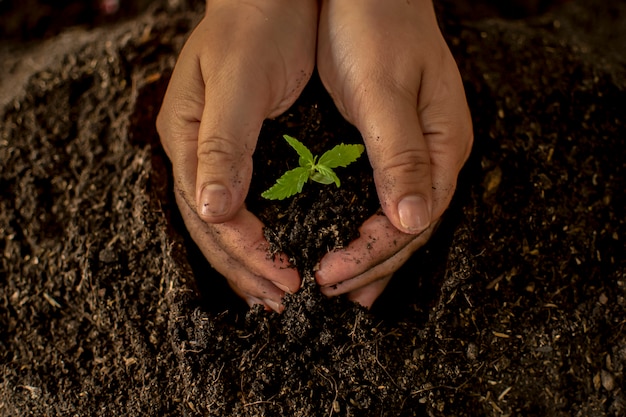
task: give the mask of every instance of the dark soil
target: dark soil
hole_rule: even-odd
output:
[[[573,1],[559,5],[535,2],[536,7],[507,20],[489,1],[468,16],[464,7],[441,3],[439,17],[462,74],[475,125],[476,146],[460,178],[459,190],[436,235],[397,274],[370,313],[340,298],[325,299],[308,279],[304,289],[286,300],[286,311],[281,316],[258,308],[248,311],[201,256],[185,232],[172,198],[170,169],[153,126],[178,51],[202,12],[175,1],[124,23],[72,31],[28,46],[14,40],[0,47],[0,121],[0,415],[191,416],[423,416],[625,416],[624,372],[626,365],[626,262],[624,258],[626,49],[625,2]],[[270,148],[287,132],[322,152],[338,142],[358,143],[358,133],[341,119],[317,80],[312,80],[301,99],[283,116],[264,125],[255,159],[255,175],[248,204],[268,226],[267,237],[292,258],[302,273],[309,273],[324,251],[347,244],[364,218],[379,210],[365,158],[341,172],[342,188],[307,184],[303,195],[274,205],[255,197],[298,159],[287,146],[283,157]]]
[[[265,122],[254,157],[255,173],[247,201],[248,208],[257,214],[266,226],[266,237],[275,251],[284,251],[301,274],[310,276],[317,263],[329,251],[347,246],[349,242],[358,236],[358,227],[369,217],[379,211],[380,207],[373,182],[372,172],[365,153],[354,163],[344,168],[337,168],[336,173],[341,179],[342,186],[325,185],[309,181],[301,193],[291,198],[280,201],[271,201],[260,197],[261,193],[273,185],[281,173],[298,166],[298,155],[282,139],[283,134],[289,134],[296,137],[308,147],[314,155],[320,155],[340,143],[350,144],[363,142],[358,130],[344,120],[335,108],[331,98],[326,94],[319,78],[315,74],[296,104],[281,117]]]

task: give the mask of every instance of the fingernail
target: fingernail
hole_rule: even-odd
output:
[[[281,304],[273,300],[269,299],[263,299],[264,303],[273,310],[277,312],[281,312],[282,311]]]
[[[273,284],[280,289],[286,293],[287,293],[291,294],[292,292],[289,287],[286,286],[280,283],[273,281],[272,282]]]
[[[230,203],[231,199],[229,191],[222,184],[212,183],[204,186],[201,193],[200,210],[202,216],[221,216],[227,213],[230,207]]]
[[[246,298],[245,296],[245,300],[250,308],[251,308],[255,305],[260,305],[264,306],[265,305],[264,302],[260,299],[255,297],[249,296],[247,296]]]
[[[427,203],[424,198],[418,195],[411,195],[403,198],[398,205],[399,218],[402,226],[410,232],[419,232],[427,228],[430,223],[430,215]]]

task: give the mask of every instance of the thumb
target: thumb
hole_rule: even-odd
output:
[[[356,124],[363,136],[374,173],[374,178],[382,209],[392,224],[401,231],[412,234],[422,233],[431,223],[432,209],[433,205],[430,152],[421,127],[416,107],[417,100],[412,100],[411,97],[386,92],[382,94],[370,94],[368,101],[361,101],[361,108],[355,113],[357,117]]]
[[[196,185],[196,201],[198,214],[205,222],[220,223],[232,219],[244,203],[248,191],[252,173],[252,156],[261,127],[267,113],[269,91],[257,81],[235,71],[220,74],[224,79],[207,82],[207,86],[215,86],[206,89],[204,108],[198,134]]]

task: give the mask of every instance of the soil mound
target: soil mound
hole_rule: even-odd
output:
[[[335,416],[475,416],[484,415],[619,416],[625,414],[624,373],[626,364],[625,181],[626,94],[625,3],[571,1],[536,16],[513,20],[484,15],[476,19],[462,19],[453,8],[441,10],[442,25],[462,73],[475,126],[476,146],[463,172],[456,197],[435,237],[400,271],[370,313],[341,299],[323,299],[312,284],[287,299],[284,315],[245,309],[187,238],[172,197],[169,167],[158,141],[153,123],[178,52],[202,12],[180,6],[155,6],[146,14],[116,26],[76,29],[20,51],[19,43],[1,49],[3,76],[0,93],[0,416],[82,415],[99,416]],[[328,133],[350,128],[330,113],[309,118],[314,107],[329,100],[314,80],[290,112]],[[262,134],[286,128],[287,118],[267,123]]]

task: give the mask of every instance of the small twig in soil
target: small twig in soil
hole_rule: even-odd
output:
[[[254,362],[265,348],[268,346],[269,342],[266,342],[266,343],[262,345],[252,359],[251,362]]]
[[[340,411],[340,405],[337,400],[338,396],[338,391],[336,382],[332,375],[329,375],[330,379],[323,374],[318,366],[318,368],[316,368],[316,372],[329,383],[334,391],[334,397],[330,408],[329,417],[333,417],[332,416],[334,412],[339,413]],[[329,373],[328,369],[321,367],[321,369],[327,373]]]
[[[276,395],[271,396],[268,400],[260,400],[248,403],[244,403],[242,406],[247,407],[264,404],[269,404],[274,406],[279,405],[281,416],[283,412],[283,406],[278,403],[272,400]]]
[[[455,391],[459,390],[476,377],[476,376],[485,364],[486,363],[482,362],[470,377],[469,377],[463,382],[459,385],[455,387],[443,385],[431,386],[427,388],[423,388],[418,390],[411,391],[410,395],[413,396],[417,395],[421,393],[431,391],[437,389],[447,389]]]
[[[501,401],[511,390],[514,387],[510,386],[503,390],[502,393],[497,397],[497,401]]]
[[[46,292],[44,290],[43,294],[43,298],[51,305],[56,308],[60,308],[62,307],[61,304]]]
[[[375,359],[377,364],[382,368],[384,372],[395,387],[400,390],[401,389],[396,383],[387,370],[381,363],[379,360],[378,355],[378,341],[376,341],[375,346]]]
[[[263,404],[269,404],[274,405],[278,404],[270,399],[274,397],[274,396],[269,399],[271,400],[260,400],[244,404],[244,407],[246,407]]]
[[[217,374],[212,383],[213,384],[215,384],[219,379],[221,375],[223,368],[224,370],[225,363],[222,363],[222,365],[219,370]]]

